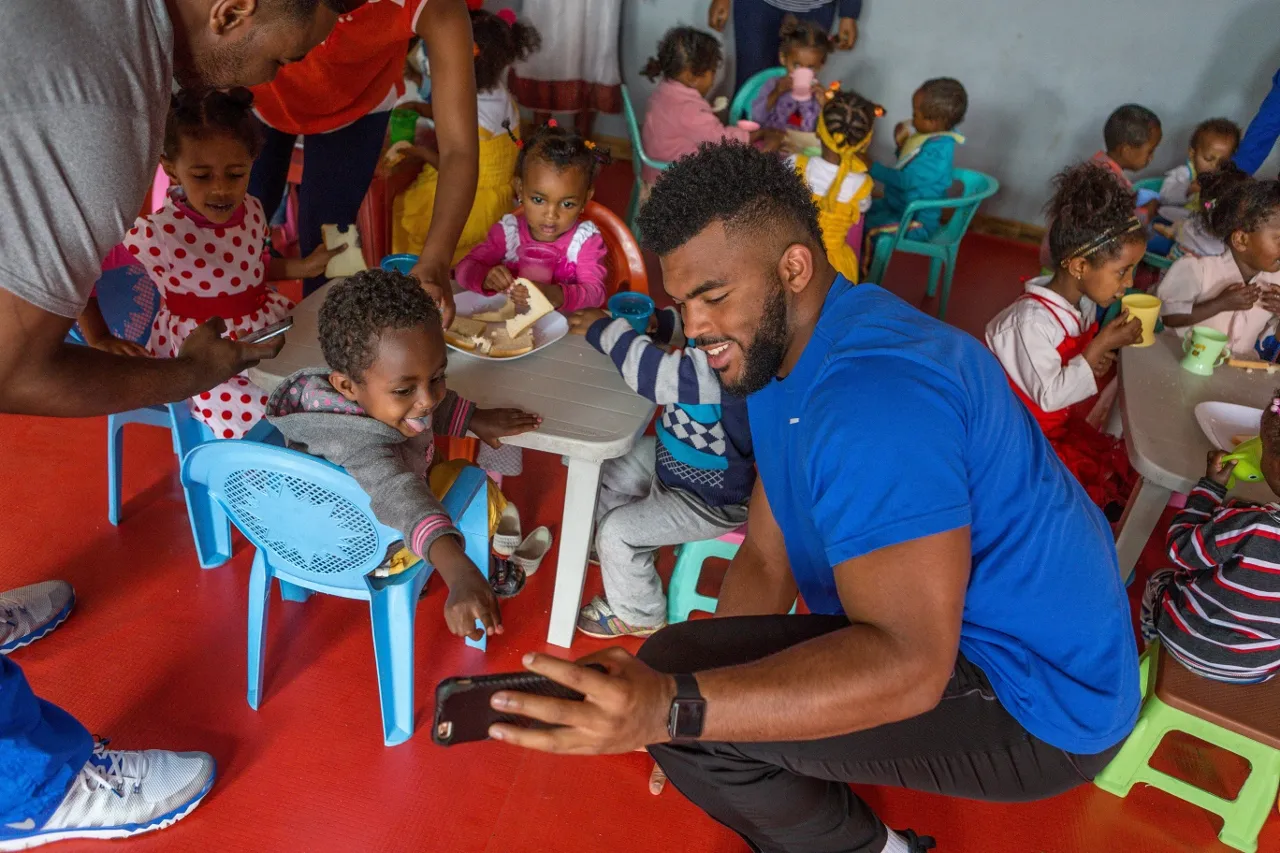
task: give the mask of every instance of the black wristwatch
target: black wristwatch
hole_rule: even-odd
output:
[[[706,702],[701,694],[695,677],[691,674],[677,674],[673,676],[676,682],[676,695],[671,704],[667,726],[670,739],[674,742],[691,741],[697,740],[702,736],[705,720]]]

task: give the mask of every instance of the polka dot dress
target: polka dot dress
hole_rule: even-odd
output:
[[[181,315],[170,307],[169,293],[209,298],[242,293],[265,282],[270,256],[266,246],[268,226],[262,206],[253,196],[246,196],[243,205],[226,224],[214,224],[188,208],[181,199],[171,196],[162,209],[149,216],[140,218],[126,236],[124,246],[145,267],[161,294],[161,307],[155,319],[147,349],[155,357],[175,357],[187,336],[201,323],[194,318]],[[208,425],[219,438],[241,438],[263,417],[268,395],[241,374],[191,399],[194,416]],[[239,316],[222,316],[232,337],[240,337],[287,317],[293,307],[291,301],[271,289],[259,309]]]

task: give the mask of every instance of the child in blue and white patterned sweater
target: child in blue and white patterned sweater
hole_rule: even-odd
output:
[[[594,598],[579,614],[578,628],[591,637],[648,636],[666,624],[666,600],[653,562],[659,547],[715,538],[744,524],[756,473],[745,399],[725,394],[703,351],[685,345],[678,311],[666,308],[655,315],[647,336],[636,333],[626,319],[612,319],[605,311],[589,310],[572,315],[570,328],[612,359],[630,388],[663,407],[653,436],[640,439],[629,455],[604,463],[596,514],[596,546],[606,595]],[[654,341],[672,346],[669,351]]]

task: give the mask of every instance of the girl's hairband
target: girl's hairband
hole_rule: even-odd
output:
[[[1088,257],[1095,253],[1104,246],[1121,236],[1143,229],[1142,223],[1135,215],[1122,224],[1109,229],[1090,241],[1084,244],[1069,254],[1061,263],[1064,268],[1070,260],[1083,257]]]
[[[582,144],[594,157],[599,163],[606,166],[612,163],[613,159],[609,151],[599,147],[597,143],[589,139],[583,139]],[[525,140],[516,136],[509,120],[504,120],[501,125],[518,148],[522,150],[525,146]],[[551,117],[543,128],[555,128],[559,127],[557,120]]]

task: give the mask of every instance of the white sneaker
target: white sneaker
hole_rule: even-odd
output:
[[[75,594],[71,585],[63,581],[47,581],[0,593],[0,654],[6,654],[23,647],[48,634],[64,622],[69,615],[75,602]]]
[[[94,754],[81,769],[62,802],[44,825],[37,828],[32,820],[0,825],[0,851],[17,851],[67,839],[111,839],[127,837],[167,827],[189,814],[210,790],[215,777],[215,762],[211,756],[201,752],[180,753],[160,750],[116,751],[106,749],[106,741],[102,740],[95,747]]]

